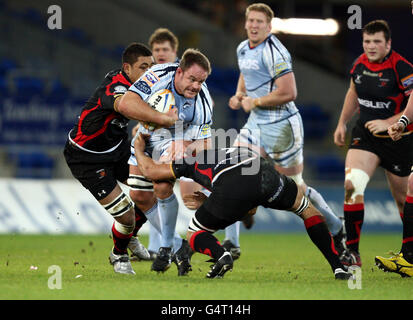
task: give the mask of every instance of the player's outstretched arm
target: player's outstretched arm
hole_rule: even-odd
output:
[[[137,94],[131,91],[127,91],[122,97],[117,105],[117,111],[126,117],[130,119],[142,121],[147,122],[155,123],[162,127],[172,127],[178,118],[176,110],[170,110],[170,112],[164,113],[159,112],[153,109]]]
[[[234,110],[237,110],[241,108],[241,103],[244,97],[246,97],[246,91],[244,79],[242,73],[239,77],[237,85],[237,87],[235,95],[231,97],[228,103],[229,107]]]
[[[347,92],[344,102],[342,110],[336,129],[334,133],[334,142],[337,146],[341,147],[345,145],[345,139],[347,127],[347,124],[359,108],[358,102],[358,98],[354,83],[351,79],[350,86]]]
[[[145,146],[146,144],[144,135],[140,134],[136,139],[134,143],[135,152],[135,156],[137,160],[138,166],[143,175],[147,178],[154,181],[161,181],[166,180],[175,179],[175,176],[171,168],[171,164],[157,164],[149,157],[144,153]]]

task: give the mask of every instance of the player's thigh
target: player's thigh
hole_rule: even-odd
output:
[[[188,227],[188,232],[193,233],[199,231],[205,231],[213,233],[219,230],[223,230],[228,226],[236,222],[237,219],[226,217],[228,220],[221,217],[215,213],[214,215],[209,208],[204,204],[199,208],[198,208],[191,220]],[[206,202],[209,200],[207,198]]]
[[[179,182],[180,192],[182,197],[186,196],[184,195],[189,195],[201,190],[202,188],[202,186],[191,179],[185,178],[180,178]]]
[[[369,151],[358,149],[349,149],[346,156],[345,165],[346,168],[354,168],[359,169],[363,171],[370,177],[373,175],[380,162],[380,158],[376,154]]]
[[[260,131],[260,140],[262,141],[262,145],[266,153],[273,159],[277,166],[284,168],[291,168],[295,167],[298,168],[303,162],[303,149],[304,141],[302,121],[298,113],[285,120],[269,124],[258,124]]]

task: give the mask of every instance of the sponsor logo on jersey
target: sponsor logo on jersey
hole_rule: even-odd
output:
[[[151,87],[156,83],[160,80],[159,79],[155,74],[150,71],[144,76],[143,80]]]
[[[135,88],[142,92],[146,94],[150,94],[151,93],[151,89],[149,85],[145,82],[141,80],[138,81],[134,83]]]
[[[408,87],[413,86],[413,74],[410,75],[402,79],[401,81],[404,88],[410,88]]]
[[[391,101],[387,102],[376,101],[376,102],[359,98],[358,99],[359,104],[363,106],[368,108],[379,109],[389,109],[390,105],[391,105]]]
[[[364,75],[372,77],[382,77],[383,73],[382,72],[378,73],[371,72],[369,71],[363,70],[363,75]]]
[[[207,137],[211,135],[211,128],[209,124],[205,124],[201,126],[200,131],[200,137],[202,138]]]
[[[288,64],[286,62],[282,62],[278,64],[275,67],[276,74],[279,74],[288,69]]]
[[[114,94],[124,94],[127,90],[128,88],[122,85],[119,85],[115,87],[114,90]]]
[[[257,60],[251,59],[241,59],[239,63],[240,69],[244,69],[259,70],[259,65]]]
[[[357,84],[361,84],[361,79],[362,75],[356,75],[356,78],[354,82]]]

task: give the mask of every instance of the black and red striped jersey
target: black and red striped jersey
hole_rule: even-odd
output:
[[[388,118],[402,111],[406,106],[409,95],[413,88],[413,65],[392,49],[381,63],[374,63],[370,62],[365,54],[360,55],[354,63],[350,72],[353,81],[357,92],[360,109],[360,121],[362,125],[366,122],[371,120]]]
[[[171,168],[175,176],[175,178],[184,177],[190,178],[204,187],[208,189],[211,189],[214,182],[224,173],[241,165],[246,166],[245,174],[253,175],[258,173],[259,169],[259,162],[252,161],[260,158],[260,155],[254,151],[246,147],[230,147],[232,148],[210,149],[204,150],[195,155],[195,156],[182,159],[178,159],[172,162]]]
[[[77,122],[69,134],[69,138],[70,142],[83,151],[99,154],[109,153],[117,149],[123,142],[128,140],[128,133],[127,128],[129,120],[121,114],[114,110],[114,103],[117,98],[125,93],[131,85],[131,81],[124,72],[119,69],[108,72],[102,83],[97,88],[93,94],[83,106]]]

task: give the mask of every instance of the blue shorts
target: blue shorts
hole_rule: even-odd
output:
[[[278,166],[286,168],[292,167],[301,164],[303,161],[303,153],[304,133],[302,120],[300,115],[298,112],[293,115],[280,121],[267,124],[260,124],[250,118],[241,130],[235,142],[252,144],[261,147],[275,162]]]

